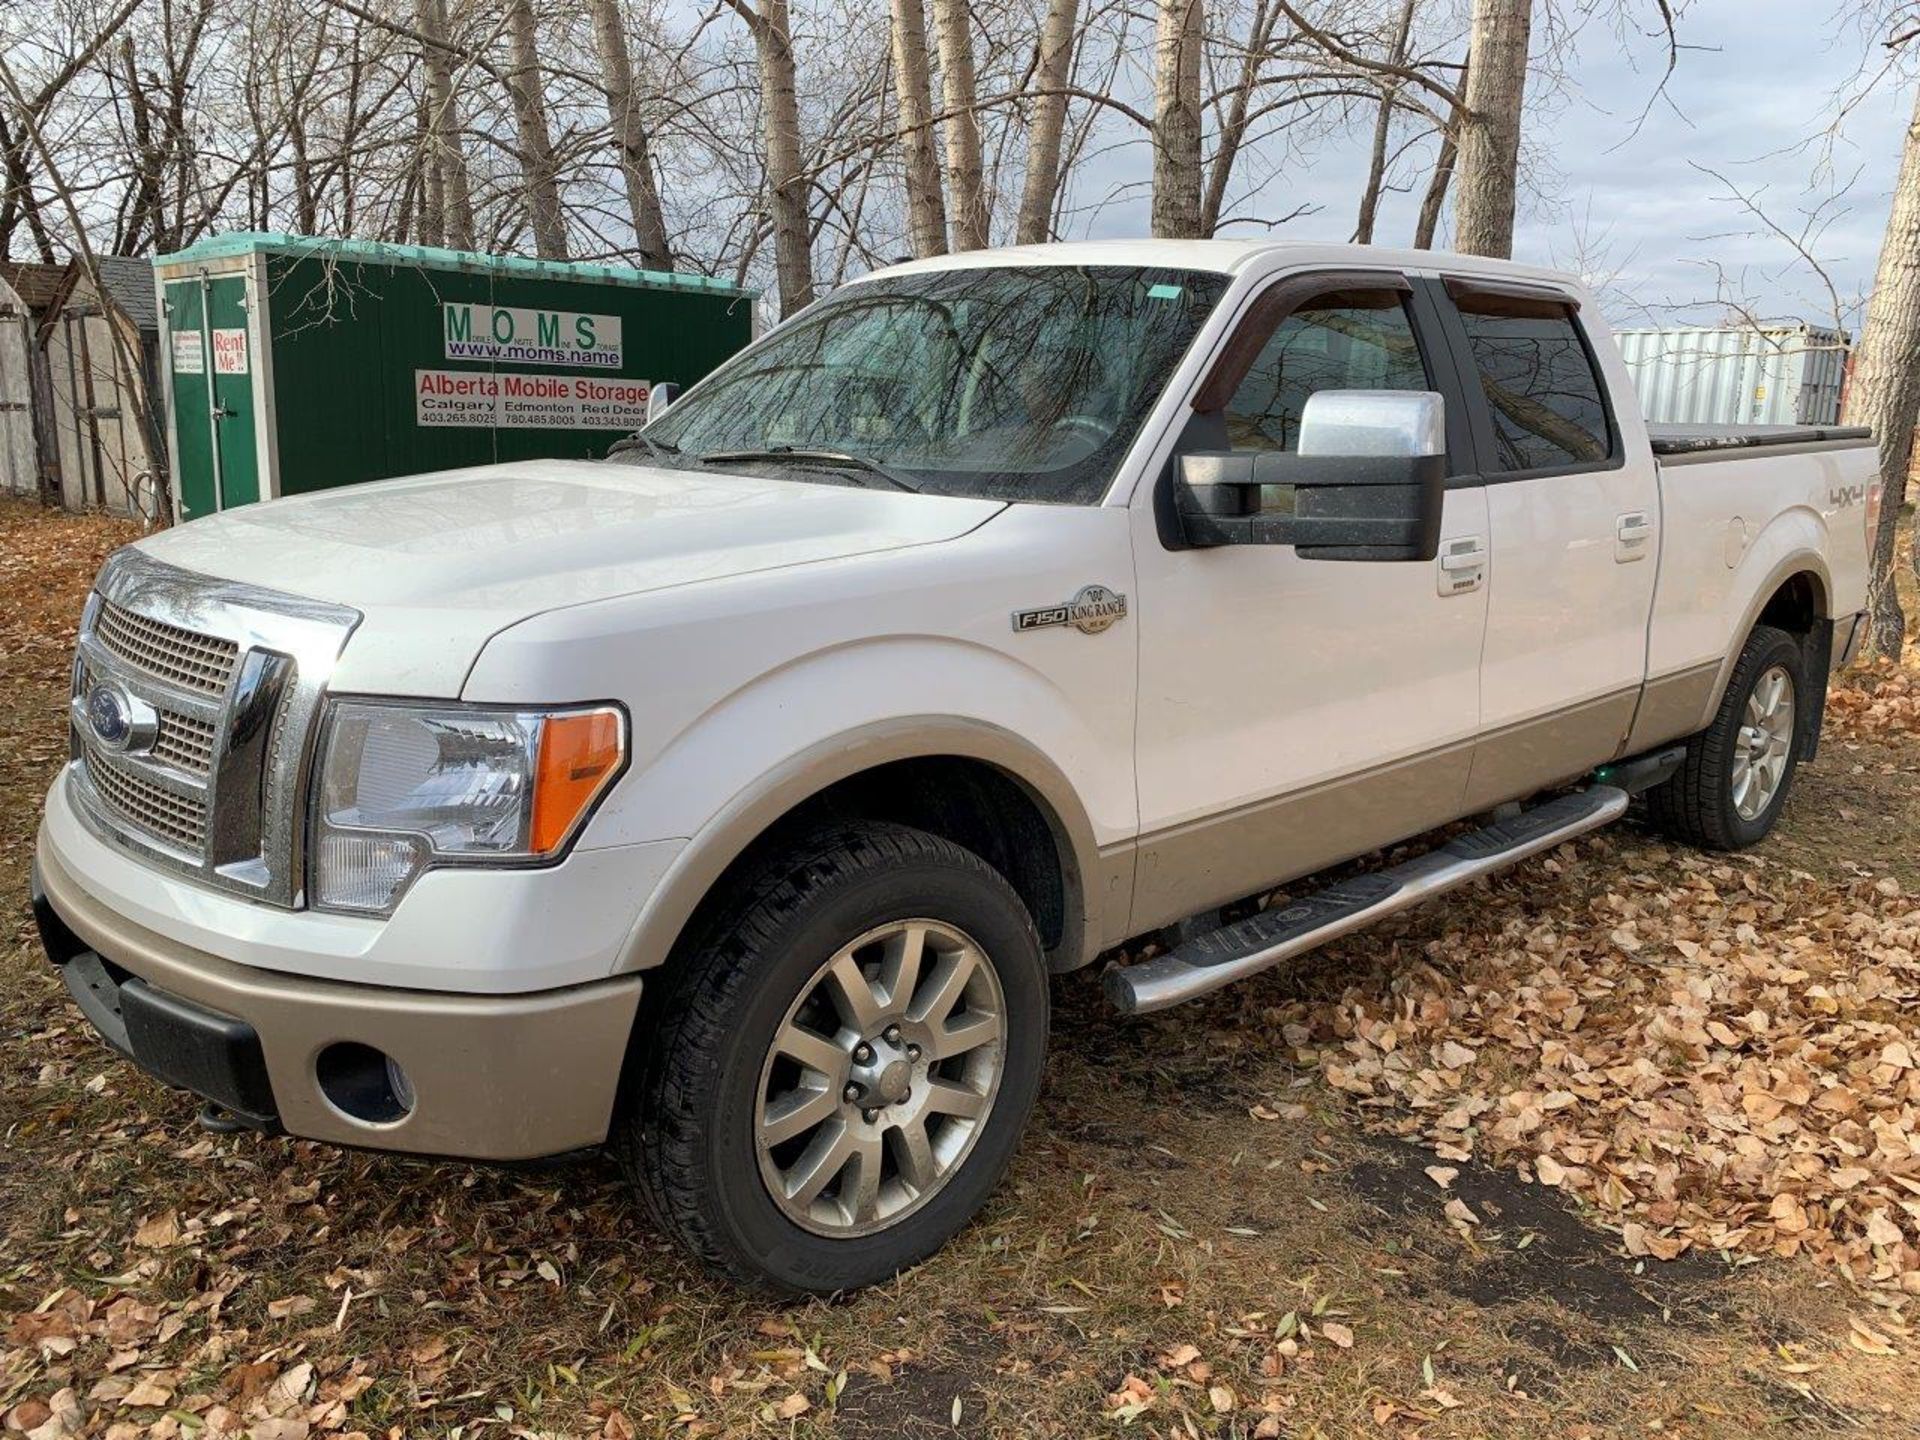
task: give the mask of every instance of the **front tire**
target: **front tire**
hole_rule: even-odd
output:
[[[1648,793],[1649,815],[1657,826],[1675,838],[1707,850],[1734,851],[1753,845],[1770,833],[1785,803],[1813,717],[1802,712],[1814,694],[1806,679],[1803,646],[1791,633],[1763,624],[1751,632],[1733,669],[1721,706],[1709,727],[1688,742],[1687,757],[1678,773]]]
[[[973,1217],[1005,1172],[1039,1088],[1049,1021],[1046,970],[1031,918],[1006,880],[976,855],[935,835],[886,822],[858,822],[819,830],[763,862],[719,908],[661,981],[661,998],[638,1036],[638,1084],[615,1137],[619,1157],[658,1221],[695,1255],[735,1279],[783,1294],[830,1293],[880,1282],[932,1254]]]

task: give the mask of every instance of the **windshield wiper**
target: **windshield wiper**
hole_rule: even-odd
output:
[[[783,462],[832,468],[849,468],[876,475],[901,490],[919,494],[919,488],[870,458],[847,452],[828,449],[808,449],[780,446],[760,450],[748,449],[708,452],[697,457],[702,464],[760,461]]]
[[[642,448],[651,454],[661,456],[678,454],[679,447],[667,442],[655,440],[640,432],[634,432],[614,442],[606,453],[608,457]]]

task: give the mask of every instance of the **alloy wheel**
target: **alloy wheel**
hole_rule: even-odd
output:
[[[1731,783],[1734,806],[1741,818],[1750,821],[1764,813],[1777,795],[1785,777],[1794,739],[1795,705],[1793,679],[1784,666],[1773,665],[1760,675],[1749,695],[1742,720],[1735,736]]]
[[[990,957],[964,932],[932,919],[909,919],[874,928],[840,949],[809,979],[775,1033],[762,1066],[755,1111],[755,1141],[761,1175],[775,1204],[790,1220],[815,1233],[836,1237],[869,1234],[897,1223],[929,1201],[963,1165],[987,1122],[1005,1066],[1006,1026],[1003,990]]]

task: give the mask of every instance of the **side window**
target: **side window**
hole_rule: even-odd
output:
[[[1392,291],[1345,291],[1323,295],[1296,310],[1278,325],[1224,410],[1228,441],[1232,449],[1290,451],[1297,448],[1301,415],[1308,396],[1323,389],[1380,389],[1424,391],[1432,388],[1400,293]]]
[[[1604,393],[1570,307],[1550,302],[1466,294],[1456,301],[1492,416],[1502,471],[1599,464],[1611,457],[1613,445]]]

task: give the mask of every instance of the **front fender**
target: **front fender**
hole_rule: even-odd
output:
[[[494,638],[476,666],[463,698],[491,702],[619,699],[630,710],[632,763],[582,835],[582,849],[663,840],[686,842],[671,871],[649,895],[634,897],[637,920],[623,967],[657,965],[712,882],[772,822],[835,781],[889,761],[946,755],[985,761],[1021,784],[1051,815],[1080,903],[1068,906],[1085,946],[1122,940],[1130,894],[1131,845],[1138,826],[1133,759],[1136,650],[1129,618],[1091,634],[1066,625],[1022,632],[1009,619],[1022,606],[1064,600],[1094,580],[1122,593],[1133,587],[1125,512],[1079,507],[1019,506],[964,539],[548,612]]]
[[[1072,782],[1048,756],[1020,735],[993,722],[942,715],[909,715],[874,721],[818,741],[775,762],[734,793],[694,835],[648,897],[628,939],[619,970],[641,970],[663,964],[693,912],[732,863],[786,814],[839,781],[893,761],[938,756],[974,759],[991,765],[1023,785],[1046,813],[1063,860],[1067,913],[1060,951],[1068,964],[1082,963],[1107,944],[1122,938],[1132,885],[1131,850],[1119,845],[1103,853]]]

